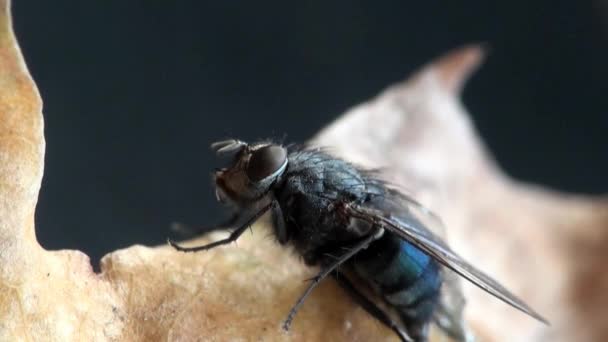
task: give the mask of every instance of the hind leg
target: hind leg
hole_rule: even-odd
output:
[[[408,324],[407,326],[407,330],[408,332],[412,337],[414,341],[418,341],[422,342],[424,341],[428,341],[429,329],[429,324],[427,323],[416,323],[412,324]]]
[[[331,274],[337,282],[349,295],[352,299],[372,316],[395,332],[400,339],[404,342],[425,341],[412,338],[404,331],[400,327],[396,322],[370,300],[366,296],[356,289],[354,285],[344,275],[336,271]]]

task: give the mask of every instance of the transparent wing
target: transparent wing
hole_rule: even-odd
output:
[[[393,215],[397,215],[398,219],[406,222],[413,221],[409,223],[416,226],[422,225],[423,229],[429,230],[434,234],[440,237],[443,237],[445,233],[445,226],[440,217],[423,205],[410,196],[405,194],[394,188],[388,188],[387,191],[390,196],[384,198],[384,205],[389,204],[393,211]]]
[[[402,195],[393,193],[401,196],[392,201],[388,199],[381,204],[381,209],[377,206],[371,207],[355,204],[350,204],[345,207],[347,215],[378,225],[413,244],[443,265],[492,295],[519,310],[548,325],[548,321],[496,281],[464,260],[448,247],[439,236],[432,232],[414,213],[422,206]],[[399,206],[399,199],[405,199],[408,204],[415,203],[417,205]]]

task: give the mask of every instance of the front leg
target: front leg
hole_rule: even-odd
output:
[[[275,199],[268,204],[263,207],[251,217],[243,224],[230,234],[227,238],[216,241],[205,245],[192,247],[183,247],[178,244],[170,239],[167,240],[170,245],[177,250],[183,252],[194,252],[212,249],[218,246],[230,243],[236,241],[245,230],[249,227],[263,215],[273,206],[277,205]]]
[[[239,224],[242,219],[243,214],[237,212],[237,213],[232,214],[229,218],[218,224],[216,224],[210,227],[195,226],[187,224],[180,222],[172,222],[170,226],[171,231],[178,233],[183,238],[189,238],[194,237],[207,232],[218,230],[225,230],[235,226],[235,225]]]

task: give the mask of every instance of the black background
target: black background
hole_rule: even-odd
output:
[[[45,173],[37,213],[37,235],[46,248],[79,248],[95,259],[113,249],[137,243],[163,244],[171,221],[206,224],[218,221],[221,212],[212,195],[209,173],[216,162],[207,144],[230,135],[246,139],[286,135],[290,141],[303,141],[349,107],[366,100],[390,84],[400,80],[431,59],[455,47],[472,42],[486,42],[492,50],[488,60],[465,89],[464,102],[474,117],[474,122],[502,166],[511,176],[563,190],[587,193],[606,193],[608,168],[608,97],[605,90],[608,77],[608,7],[601,1],[475,1],[454,3],[446,1],[307,1],[303,2],[259,1],[34,1],[20,0],[13,3],[15,29],[28,65],[44,99],[47,148]]]

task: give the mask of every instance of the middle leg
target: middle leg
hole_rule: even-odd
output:
[[[338,267],[359,252],[369,246],[369,244],[378,239],[383,235],[384,231],[383,229],[379,228],[359,242],[351,249],[343,255],[320,271],[312,280],[310,285],[306,289],[292,308],[289,313],[283,325],[283,329],[287,331],[288,330],[295,315],[308,296],[312,291],[321,281]]]

